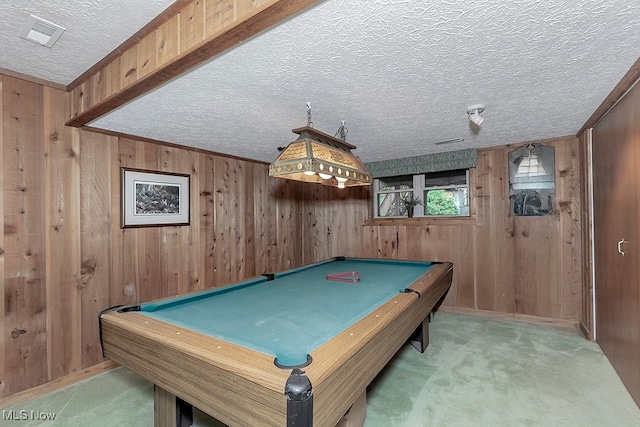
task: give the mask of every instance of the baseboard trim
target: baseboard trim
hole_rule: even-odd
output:
[[[112,369],[119,366],[116,362],[108,360],[98,364],[44,384],[9,396],[4,398],[0,399],[0,407],[4,408],[7,407],[17,405],[46,393],[52,392],[73,384],[96,375]]]
[[[461,314],[495,319],[517,321],[521,322],[563,327],[574,329],[584,336],[579,327],[579,322],[571,320],[559,319],[511,313],[507,313],[459,307],[447,306],[442,305],[438,309],[439,312]]]

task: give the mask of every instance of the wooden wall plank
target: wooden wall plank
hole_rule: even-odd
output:
[[[433,260],[437,260],[438,254],[437,227],[430,226],[426,225],[427,226],[415,226],[411,231],[410,236],[414,236],[414,239],[417,240],[418,251],[417,259],[426,261]]]
[[[126,88],[134,84],[138,79],[138,70],[139,66],[138,61],[138,51],[139,45],[135,45],[123,52],[120,58],[120,76],[121,88]]]
[[[234,18],[234,8],[235,0],[204,0],[205,10],[205,37],[208,38],[213,36],[219,32],[225,29]]]
[[[184,8],[179,15],[179,53],[186,52],[203,42],[204,37],[204,19],[203,0],[194,0]]]
[[[162,258],[160,245],[158,245],[159,230],[155,228],[142,228],[137,231],[137,245],[136,252],[138,259],[138,268],[137,272],[138,278],[138,286],[140,293],[140,299],[142,302],[147,301],[151,301],[162,297],[163,291],[161,287],[161,270],[157,268],[160,264]]]
[[[138,65],[138,73],[139,77],[143,77],[157,69],[157,54],[156,47],[157,43],[156,38],[157,32],[152,32],[146,37],[140,41],[138,48],[138,57],[137,61]]]
[[[377,250],[378,252],[376,257],[381,258],[395,259],[398,258],[399,235],[398,226],[382,226],[378,228],[378,241]]]
[[[585,237],[583,234],[582,191],[580,141],[576,139],[575,142],[571,141],[556,144],[556,149],[560,154],[558,158],[558,170],[557,199],[561,217],[560,222],[560,238],[561,272],[562,294],[559,299],[561,303],[559,318],[581,319],[581,300],[583,275],[588,277],[589,263],[583,264],[582,242]]]
[[[310,263],[318,259],[322,259],[326,257],[326,253],[330,251],[326,245],[319,245],[319,241],[325,241],[321,234],[326,226],[326,221],[325,208],[323,204],[323,195],[326,187],[318,185],[319,186],[309,186],[301,196],[302,202],[302,213],[301,222],[302,220],[301,236],[304,242],[308,240],[309,244],[303,245],[303,263]]]
[[[273,194],[275,195],[275,214],[276,220],[274,241],[275,241],[276,256],[275,265],[269,265],[268,272],[272,272],[286,269],[301,265],[303,257],[302,243],[296,236],[296,231],[299,230],[302,222],[302,215],[300,207],[300,199],[296,198],[300,195],[301,183],[280,179],[274,180],[276,186]]]
[[[559,225],[557,221],[540,221],[541,217],[514,217],[514,249],[516,253],[516,263],[512,280],[515,289],[516,303],[516,313],[535,315],[539,312],[542,317],[553,317],[553,313],[559,313],[559,302],[556,297],[559,291],[559,268],[558,261],[559,257],[557,239],[559,232]],[[557,219],[557,213],[553,216]],[[540,286],[543,282],[546,286]]]
[[[448,261],[453,263],[457,266],[464,266],[464,268],[458,268],[454,270],[454,281],[446,299],[447,304],[458,307],[462,307],[475,308],[474,269],[474,255],[475,251],[473,245],[473,227],[445,226],[438,227],[436,240],[438,243],[437,255],[434,261]]]
[[[42,129],[42,108],[43,86],[10,77],[2,77],[2,126],[4,151],[2,156],[4,180],[3,185],[4,227],[4,288],[3,301],[4,321],[3,326],[5,340],[1,347],[4,354],[3,392],[5,396],[42,384],[48,380],[47,363],[47,342],[46,319],[47,315],[45,263],[46,253],[44,231],[44,153]]]
[[[346,256],[357,257],[362,255],[364,245],[363,236],[368,230],[363,225],[370,216],[370,209],[360,209],[361,205],[369,206],[369,201],[373,197],[370,187],[358,187],[356,188],[350,188],[348,192],[343,192],[347,198],[342,202],[346,207],[344,220],[347,225],[345,232],[344,240],[336,250],[336,253],[342,254]],[[332,191],[341,191],[337,189]]]
[[[215,272],[217,276],[215,280],[215,286],[232,283],[243,277],[247,277],[244,270],[255,271],[255,267],[243,265],[246,257],[247,245],[244,235],[253,236],[253,231],[247,229],[255,227],[251,223],[253,215],[253,198],[246,194],[245,189],[254,187],[248,182],[244,183],[246,162],[235,159],[216,157],[214,161],[215,203],[215,219],[214,246]]]
[[[130,139],[118,138],[117,144],[110,145],[111,159],[110,177],[111,189],[111,240],[111,262],[112,266],[111,305],[128,305],[141,302],[138,280],[137,234],[134,229],[121,229],[121,167],[137,167],[136,158],[136,142]]]
[[[230,172],[229,160],[221,157],[214,157],[215,207],[215,229],[213,238],[214,240],[214,279],[213,286],[219,286],[231,283],[232,267],[229,262],[230,258],[230,247],[233,241],[231,234],[233,227],[234,218],[230,217],[233,201],[232,195],[229,190]]]
[[[256,211],[256,248],[257,252],[256,257],[256,270],[258,274],[262,274],[271,270],[276,263],[277,245],[277,225],[275,199],[276,187],[279,180],[268,176],[268,170],[266,166],[261,166],[259,175],[260,179],[255,181],[254,192],[254,208]]]
[[[160,264],[162,260],[161,249],[159,242],[162,234],[162,228],[158,227],[150,227],[136,229],[137,241],[136,253],[138,258],[137,275],[138,285],[141,301],[148,301],[160,298],[163,296],[161,272]],[[159,156],[160,146],[152,144],[148,144],[140,141],[136,141],[136,156],[140,168],[153,171],[160,167],[160,161]]]
[[[184,268],[183,264],[186,260],[185,254],[180,252],[181,242],[181,231],[179,227],[163,227],[161,231],[161,237],[160,270],[160,281],[159,285],[163,295],[178,295],[185,292],[188,287],[186,282],[180,272]]]
[[[205,289],[205,284],[202,279],[200,267],[202,257],[200,253],[200,240],[204,237],[201,233],[199,217],[200,205],[200,177],[199,160],[200,154],[192,151],[181,150],[181,160],[175,172],[190,174],[190,226],[182,226],[178,227],[180,239],[180,244],[177,250],[170,257],[181,259],[181,267],[179,271],[180,294]]]
[[[214,155],[201,155],[199,158],[200,182],[199,193],[199,207],[198,211],[194,211],[193,215],[199,214],[200,238],[199,251],[201,258],[200,264],[201,268],[200,276],[203,283],[204,288],[214,287],[215,281],[215,276],[214,272],[215,266],[215,249],[214,245],[215,235],[215,216],[216,212],[215,205],[214,160]],[[192,216],[192,220],[197,219]]]
[[[239,277],[253,277],[261,274],[256,269],[256,255],[257,249],[255,245],[256,222],[255,211],[254,188],[257,174],[266,173],[263,167],[257,168],[256,165],[246,162],[241,162],[242,168],[240,171],[241,197],[239,201],[241,205],[243,223],[242,227],[243,231],[242,235],[238,236],[239,240],[243,246],[242,263],[239,273]]]
[[[243,205],[247,202],[243,184],[244,162],[234,159],[230,159],[229,179],[228,183],[229,197],[228,196],[229,206],[228,217],[232,226],[229,236],[231,245],[229,262],[231,275],[230,279],[232,283],[238,281],[244,277],[245,245],[243,236],[245,233],[245,219],[243,215],[245,211]]]
[[[341,190],[333,187],[318,185],[301,187],[302,191],[300,199],[301,219],[301,230],[303,241],[310,242],[302,247],[303,256],[302,264],[331,258],[337,256],[362,256],[362,234],[365,230],[362,225],[367,218],[367,212],[362,210],[362,203],[369,195],[368,190],[358,189]]]
[[[90,367],[103,361],[100,343],[97,318],[100,312],[111,305],[111,250],[110,246],[111,220],[119,222],[119,218],[112,218],[111,203],[111,164],[110,145],[118,144],[116,138],[99,134],[80,131],[81,138],[80,174],[82,178],[80,182],[80,222],[81,232],[80,236],[81,266],[79,287],[81,291],[82,367]]]
[[[163,227],[159,230],[162,243],[157,245],[161,247],[160,276],[162,294],[167,295],[176,295],[187,292],[188,288],[186,281],[184,281],[181,272],[184,263],[188,262],[190,253],[184,253],[181,249],[182,227]],[[159,165],[159,170],[166,172],[176,173],[182,170],[182,152],[185,151],[174,147],[162,147],[160,152]]]
[[[166,64],[178,56],[179,42],[179,33],[178,28],[179,14],[170,19],[168,20],[158,27],[155,35],[157,56],[156,54],[157,67],[160,67]]]
[[[45,223],[47,295],[47,337],[49,378],[57,378],[80,369],[82,356],[81,352],[82,330],[81,322],[80,249],[80,165],[79,161],[80,153],[78,130],[64,126],[64,113],[60,106],[64,104],[64,92],[44,87],[44,138],[45,160]]]
[[[474,190],[477,209],[475,240],[476,245],[485,245],[495,251],[495,234],[492,222],[492,202],[500,193],[495,184],[501,185],[500,181],[493,179],[493,169],[500,171],[499,165],[503,156],[496,156],[497,152],[493,150],[485,150],[478,153],[478,163],[475,172],[476,182]],[[495,261],[496,256],[486,251],[481,252],[476,250],[474,259],[476,283],[476,307],[482,310],[495,310],[496,304],[496,288],[495,284],[497,267]]]
[[[495,288],[493,292],[494,297],[492,310],[500,312],[517,313],[516,303],[517,297],[514,284],[515,260],[515,240],[514,223],[509,196],[508,161],[508,152],[515,148],[507,146],[500,149],[491,150],[490,156],[492,175],[490,179],[490,237],[489,244],[478,239],[476,250],[485,255],[484,259],[492,264],[493,272],[493,281],[483,284],[477,283],[478,293],[482,293],[481,288],[485,289],[494,283]]]

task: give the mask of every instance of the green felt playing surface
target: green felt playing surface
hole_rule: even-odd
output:
[[[264,277],[196,294],[155,303],[141,304],[141,311],[148,316],[235,343],[276,357],[280,364],[290,366],[304,364],[309,353],[381,305],[416,280],[431,267],[431,263],[399,261],[348,259],[341,261],[327,261],[275,274],[275,280],[269,281]],[[325,275],[348,272],[357,271],[361,280],[355,283],[327,280]]]

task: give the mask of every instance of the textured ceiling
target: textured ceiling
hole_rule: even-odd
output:
[[[2,0],[0,7],[0,67],[9,70],[63,85],[67,85],[117,47],[174,2],[169,0]],[[30,14],[65,28],[65,32],[51,49],[18,37]]]
[[[401,0],[327,0],[89,125],[263,161],[273,161],[279,147],[295,139],[290,129],[306,125],[306,102],[312,104],[312,120],[319,131],[334,134],[344,119],[349,132],[346,141],[359,147],[355,152],[364,162],[465,148],[492,146],[575,134],[640,56],[640,2],[625,0],[474,0],[413,1]],[[27,65],[12,65],[16,58],[5,59],[4,48],[1,67],[67,84],[167,6],[167,2],[138,1],[127,13],[113,1],[73,2],[76,8],[95,7],[93,13],[107,23],[109,30],[85,29],[78,35],[69,27],[59,43],[64,59],[52,59],[44,53],[40,60],[56,70],[38,74]],[[90,60],[74,69],[68,60],[82,56],[61,43],[84,39],[83,52],[106,33],[114,32],[120,33],[109,50],[102,45]],[[483,103],[485,120],[480,129],[470,126],[466,113],[467,105]],[[463,142],[434,146],[435,141],[463,137]],[[0,42],[6,43],[6,29],[2,29]],[[53,17],[41,16],[64,26]],[[136,29],[129,25],[135,15]],[[127,29],[121,26],[127,16]],[[91,12],[81,9],[83,17]]]

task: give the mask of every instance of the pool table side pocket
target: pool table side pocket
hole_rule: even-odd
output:
[[[440,302],[447,293],[452,283],[453,275],[453,265],[449,262],[441,262],[443,263],[436,264],[424,275],[411,285],[408,288],[420,294],[421,298],[426,298],[432,310]]]

